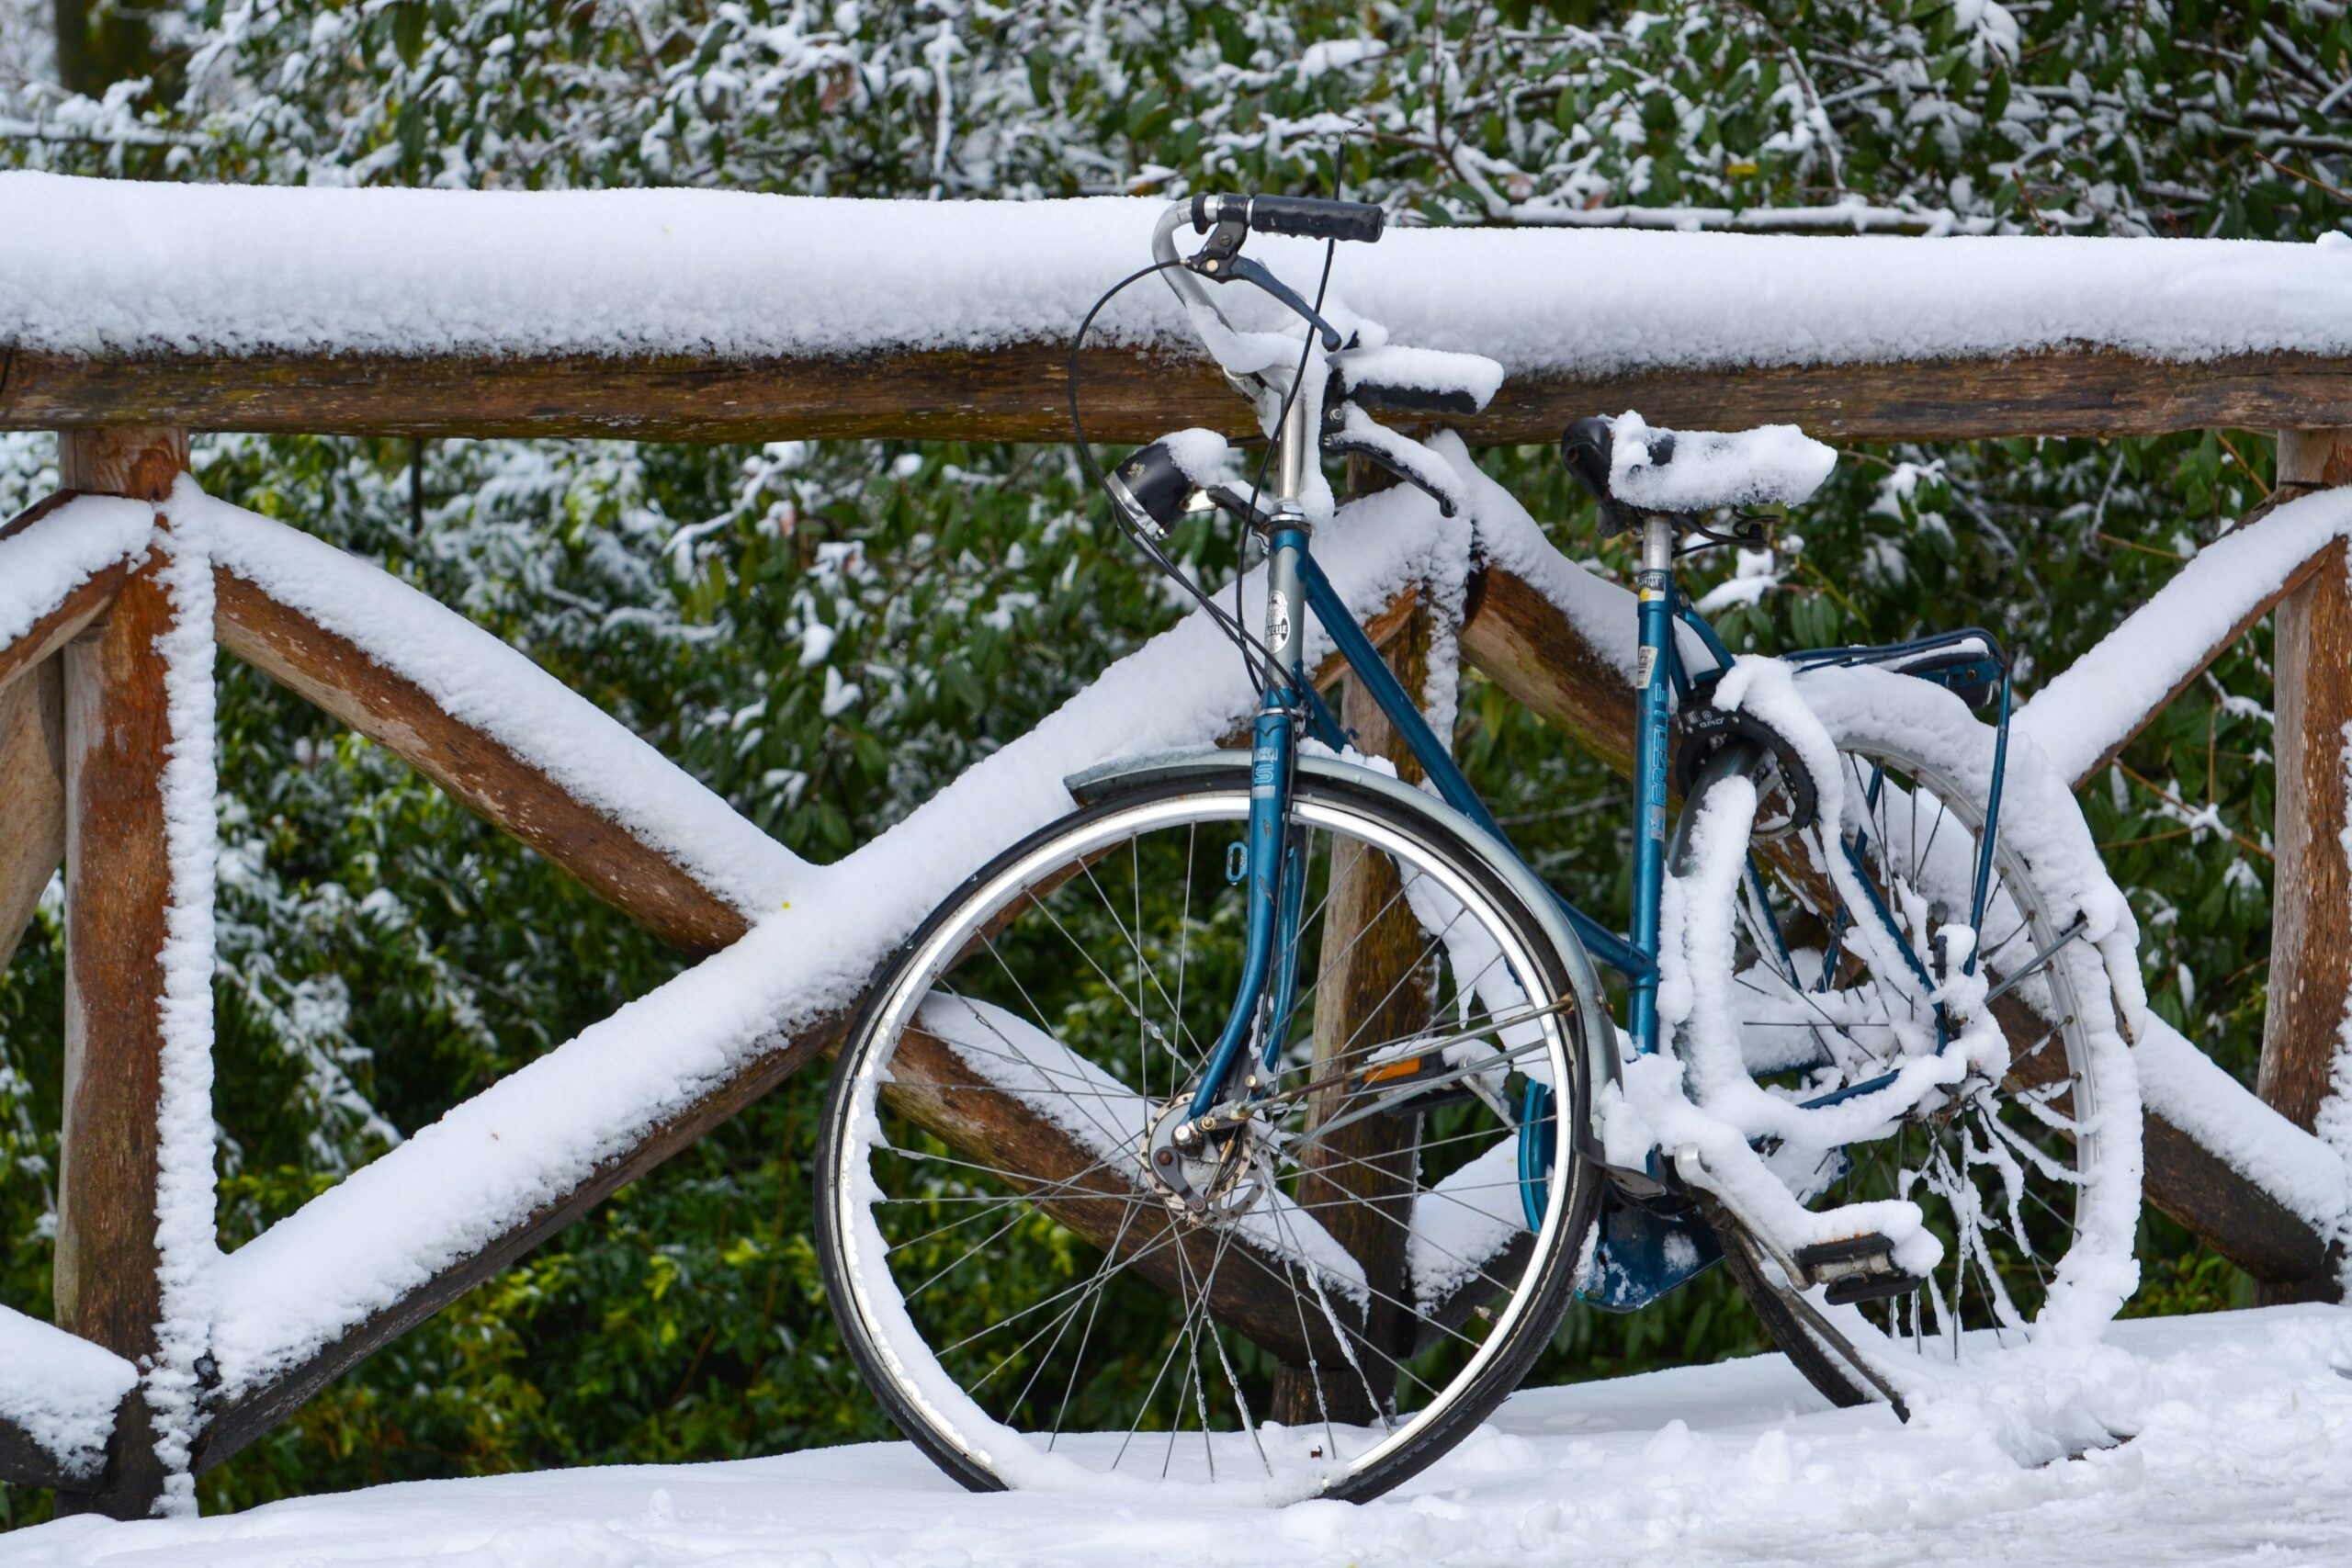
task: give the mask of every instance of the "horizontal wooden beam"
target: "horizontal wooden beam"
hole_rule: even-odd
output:
[[[1021,342],[989,349],[742,361],[683,356],[526,358],[336,354],[145,354],[134,358],[89,358],[17,348],[0,384],[0,430],[102,424],[167,424],[218,431],[435,436],[521,436],[734,442],[853,437],[1062,442],[1069,439],[1066,342]],[[2267,353],[2180,364],[2102,349],[1915,362],[1691,367],[1592,377],[1517,369],[1487,412],[1459,425],[1476,446],[1548,442],[1580,416],[1636,408],[1657,423],[1711,429],[1789,422],[1830,439],[1941,441],[2010,435],[2141,435],[2204,428],[2352,423],[2352,359]],[[1249,412],[1204,357],[1103,347],[1081,356],[1081,408],[1090,438],[1130,444],[1193,424],[1245,434]]]
[[[0,1484],[85,1491],[92,1484],[91,1478],[72,1473],[24,1430],[4,1418],[0,1418]]]
[[[217,634],[221,646],[357,731],[375,739],[440,785],[469,809],[547,856],[606,900],[676,947],[701,954],[727,946],[747,929],[742,915],[718,894],[481,729],[449,714],[418,686],[372,660],[358,647],[222,567],[215,570]]]
[[[355,1325],[278,1378],[217,1408],[197,1442],[194,1463],[199,1471],[211,1469],[288,1417],[326,1383],[516,1261],[612,1194],[737,1114],[832,1045],[846,1023],[847,1011],[791,1039],[775,1038],[752,1054],[729,1077],[659,1125],[629,1150],[600,1166],[585,1181],[496,1236],[480,1250],[443,1269],[390,1305]]]

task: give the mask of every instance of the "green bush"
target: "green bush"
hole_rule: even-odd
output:
[[[291,1],[252,8],[187,0],[157,10],[153,85],[90,103],[0,74],[0,161],[145,178],[524,187],[670,185],[940,198],[1259,188],[1372,196],[1418,223],[1555,223],[1658,208],[1688,226],[1737,226],[1747,209],[1849,204],[1827,228],[2309,238],[2339,223],[2345,150],[2332,87],[2352,66],[2346,22],[2315,6],[1928,4],[1338,6],[1069,0],[957,16],[910,6]],[[797,852],[827,862],[877,833],[1176,615],[1179,602],[1112,541],[1062,448],[859,443],[731,446],[212,437],[197,447],[206,486],[364,555],[495,631],[645,736]],[[675,972],[677,957],[381,752],[238,665],[223,661],[219,1108],[222,1243],[232,1247],[454,1104]],[[809,1250],[807,1170],[818,1084],[792,1083],[343,1380],[204,1483],[211,1507],[389,1480],[623,1460],[708,1460],[887,1434],[836,1345]],[[2267,444],[2222,434],[2116,442],[2018,441],[1860,449],[1781,541],[1781,586],[1722,621],[1735,648],[1898,637],[1973,617],[2023,653],[2027,688],[2062,668],[2267,490]],[[2236,1073],[2251,1074],[2265,996],[2270,780],[2267,627],[2251,635],[2083,793],[2094,828],[2140,910],[2154,1005]],[[62,1009],[54,899],[0,985],[0,1302],[40,1314],[48,1301]],[[1593,908],[1626,899],[1623,786],[1476,680],[1462,703],[1463,755],[1543,869]],[[1610,1374],[1762,1348],[1752,1317],[1711,1277],[1648,1314],[1571,1317],[1545,1374]],[[2200,1310],[2245,1300],[2245,1281],[2165,1221],[2149,1222],[2143,1310]],[[1543,450],[1496,450],[1481,459],[1599,571],[1627,575]],[[51,487],[46,437],[0,436],[0,515]],[[1211,579],[1231,570],[1231,539],[1196,524],[1178,553]],[[44,1501],[0,1491],[0,1523],[40,1517]]]

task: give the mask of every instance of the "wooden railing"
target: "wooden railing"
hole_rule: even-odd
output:
[[[1068,439],[1068,344],[1012,342],[982,352],[909,352],[729,362],[587,354],[560,358],[141,352],[136,359],[103,360],[21,350],[0,361],[0,428],[45,429],[102,424],[327,434],[580,437],[729,442],[847,438],[1057,442]],[[1486,412],[1457,426],[1473,446],[1553,441],[1571,420],[1601,410],[1639,409],[1655,425],[1727,429],[1791,422],[1826,440],[1928,442],[2027,435],[2112,437],[2197,430],[2352,427],[2352,358],[2256,353],[2183,364],[2088,349],[1918,363],[1696,367],[1581,376],[1516,370]],[[1090,348],[1080,358],[1089,435],[1136,443],[1192,424],[1247,434],[1249,413],[1206,362],[1158,351]]]
[[[84,579],[0,652],[0,956],[12,950],[51,874],[64,867],[71,987],[56,1323],[133,1362],[155,1349],[160,1259],[151,1219],[166,1169],[157,1146],[158,976],[165,935],[161,770],[169,738],[157,645],[172,617],[153,561],[129,554]],[[1062,439],[1063,345],[1038,341],[981,351],[752,362],[149,352],[117,359],[0,344],[0,428],[58,430],[65,490],[165,506],[195,430],[732,440],[845,437]],[[2218,425],[2280,428],[2279,497],[2352,480],[2352,360],[2271,352],[2185,365],[2101,349],[1930,362],[1684,368],[1589,378],[1515,375],[1491,412],[1461,426],[1473,443],[1548,440],[1571,416],[1634,405],[1659,423],[1729,427],[1784,420],[1838,438],[1944,440],[2008,434],[2133,435]],[[684,952],[711,953],[744,939],[753,921],[723,890],[337,631],[224,566],[214,572],[218,644],[385,747]],[[2180,673],[2174,694],[2264,615],[2277,615],[2278,814],[2271,997],[2260,1087],[2288,1155],[2335,1168],[2334,1153],[2309,1134],[2328,1093],[2352,966],[2352,871],[2345,862],[2344,728],[2352,721],[2352,594],[2343,544],[2332,536]],[[838,1036],[839,1012],[761,1044],[608,1161],[263,1381],[206,1393],[192,1464],[210,1467],[283,1420],[319,1388],[816,1059]],[[1515,698],[1621,771],[1629,767],[1634,704],[1619,659],[1524,575],[1490,564],[1476,577],[1458,632],[1463,657]],[[2154,1105],[2145,1125],[2149,1198],[2278,1294],[2335,1295],[2334,1218],[2274,1190]],[[1237,405],[1202,363],[1107,348],[1084,361],[1091,418],[1104,438],[1138,439],[1194,422],[1232,427]],[[133,1516],[151,1507],[164,1474],[143,1392],[133,1390],[102,1460],[52,1454],[0,1418],[0,1480],[58,1487],[69,1506]],[[83,524],[61,496],[6,525],[0,542]],[[1430,612],[1410,594],[1374,618],[1384,646]],[[2095,773],[2162,706],[2118,717]],[[96,833],[107,836],[104,872],[74,849]]]

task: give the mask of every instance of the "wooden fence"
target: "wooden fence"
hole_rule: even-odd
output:
[[[163,1287],[154,1215],[167,1162],[156,1130],[166,894],[164,636],[173,614],[154,561],[131,557],[86,578],[0,652],[0,960],[14,948],[48,879],[63,866],[70,987],[55,1323],[134,1363],[155,1351]],[[695,359],[141,351],[116,357],[0,346],[0,428],[58,431],[63,491],[166,504],[194,430],[707,440],[859,437],[1056,440],[1064,437],[1063,344],[1034,341],[987,351],[719,363]],[[1493,411],[1459,427],[1473,444],[1548,440],[1574,416],[1635,406],[1657,423],[1727,428],[1782,420],[1848,440],[2141,434],[2220,426],[2278,429],[2278,500],[2352,480],[2352,359],[2269,353],[2187,364],[2101,348],[1973,360],[1677,369],[1585,379],[1515,372]],[[2175,694],[2262,615],[2275,614],[2278,784],[2272,976],[2259,1089],[2290,1155],[2333,1162],[2310,1132],[2328,1094],[2352,971],[2352,871],[2346,863],[2345,727],[2352,721],[2352,574],[2332,537],[2178,675]],[[684,952],[708,954],[743,939],[752,917],[722,889],[306,612],[224,567],[214,573],[219,645],[388,749]],[[753,1051],[729,1077],[562,1193],[256,1387],[203,1393],[192,1467],[213,1466],[284,1419],[319,1389],[819,1056],[839,1017]],[[1476,579],[1459,633],[1463,656],[1515,698],[1620,770],[1629,766],[1634,700],[1620,666],[1532,582],[1497,565]],[[2146,1125],[2148,1197],[2280,1296],[2335,1295],[2334,1229],[2154,1104]],[[153,1506],[167,1470],[143,1390],[131,1390],[101,1458],[62,1456],[0,1419],[0,1481],[59,1488],[63,1506],[135,1517]],[[1107,348],[1087,355],[1090,419],[1104,439],[1141,439],[1192,423],[1233,426],[1238,405],[1202,363]],[[78,524],[78,510],[52,497],[0,529],[0,546]],[[1375,618],[1375,631],[1411,656],[1409,596]],[[2161,709],[2119,720],[2107,756]],[[104,860],[78,852],[103,835]]]

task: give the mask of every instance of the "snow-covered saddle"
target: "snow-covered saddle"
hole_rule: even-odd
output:
[[[1575,422],[1562,438],[1561,454],[1569,469],[1600,500],[1604,533],[1633,527],[1645,513],[1692,514],[1736,507],[1801,504],[1816,491],[1834,468],[1836,452],[1792,425],[1768,425],[1738,433],[1678,432],[1652,428],[1630,411],[1613,420],[1596,416]]]

